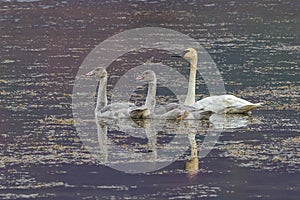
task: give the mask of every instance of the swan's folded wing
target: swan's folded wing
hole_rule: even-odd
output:
[[[184,110],[178,109],[174,108],[176,109],[173,109],[161,115],[157,116],[158,119],[165,119],[172,120],[176,120],[180,121],[186,118],[189,114],[189,112]]]
[[[208,111],[212,111],[216,113],[242,113],[247,112],[261,105],[262,104],[254,104],[250,102],[232,95],[220,95],[218,96],[210,96],[198,101],[194,104],[195,107],[199,109],[203,109]]]
[[[110,104],[102,108],[100,111],[102,113],[115,111],[128,108],[132,108],[136,106],[132,103],[113,103],[111,104]]]
[[[232,95],[223,95],[219,97],[223,97],[224,100],[223,100],[225,104],[229,106],[227,107],[238,107],[248,105],[253,105],[252,103],[246,100],[236,97]]]
[[[197,108],[198,109],[202,110],[211,111],[217,113],[222,112],[227,108],[225,107],[230,106],[225,103],[225,98],[222,94],[221,96],[213,96],[207,97],[196,102],[193,106]]]
[[[191,111],[200,110],[196,108],[195,107],[181,104],[177,103],[170,103],[164,106],[164,107],[166,110],[168,112],[172,110],[177,109],[188,111]]]
[[[166,112],[168,112],[172,110],[176,109],[181,105],[177,103],[170,103],[168,104],[163,106],[163,108],[164,108]]]

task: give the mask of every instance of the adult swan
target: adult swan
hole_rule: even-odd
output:
[[[181,57],[190,62],[190,75],[189,80],[188,93],[185,101],[185,105],[193,106],[198,109],[202,109],[206,111],[211,111],[215,113],[232,114],[240,114],[247,113],[257,107],[261,106],[263,103],[252,103],[243,99],[236,97],[232,95],[220,95],[207,97],[199,101],[195,102],[195,87],[197,67],[198,56],[197,51],[193,48],[188,48],[182,52],[172,56],[175,57]]]

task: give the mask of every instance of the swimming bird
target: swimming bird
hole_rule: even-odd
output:
[[[172,56],[175,57],[180,57],[185,59],[185,60],[189,61],[190,65],[190,73],[188,91],[187,96],[184,103],[186,105],[192,106],[198,109],[207,111],[211,111],[215,113],[232,114],[240,114],[247,113],[252,110],[262,105],[262,103],[252,103],[246,100],[237,97],[233,95],[218,95],[207,97],[199,101],[195,102],[195,93],[196,77],[198,57],[197,51],[193,48],[187,48],[182,52]]]
[[[159,119],[167,119],[176,120],[180,121],[188,116],[188,112],[185,110],[178,109],[176,108],[167,110],[163,113],[158,115],[154,112],[156,104],[156,98],[155,100],[156,94],[157,84],[157,80],[155,72],[151,70],[145,70],[141,75],[137,76],[136,80],[146,81],[148,84],[148,90],[145,105],[135,109],[130,112],[130,114],[131,118],[136,119],[148,118]]]
[[[97,101],[95,111],[95,115],[99,117],[108,118],[130,118],[130,111],[137,107],[132,103],[113,103],[108,105],[107,100],[107,84],[108,74],[105,68],[101,67],[99,67],[95,69],[86,74],[86,76],[93,76],[99,78],[99,87],[97,93]]]
[[[100,118],[120,119],[124,118],[141,119],[153,118],[154,119],[169,119],[180,120],[184,119],[187,115],[187,111],[183,110],[175,109],[169,111],[161,115],[155,115],[154,110],[156,102],[155,100],[156,92],[156,76],[154,72],[150,70],[145,71],[138,79],[142,79],[146,81],[149,85],[148,92],[145,105],[141,106],[136,106],[132,103],[113,103],[108,105],[107,100],[107,84],[108,74],[105,68],[99,67],[86,74],[86,76],[94,76],[100,79],[99,86],[97,94],[97,101],[95,111],[95,115]]]
[[[142,75],[137,77],[138,80],[142,80],[147,81],[149,86],[148,88],[148,92],[145,105],[141,110],[137,109],[134,109],[131,113],[131,117],[136,119],[141,118],[142,118],[144,112],[148,112],[150,111],[151,118],[162,119],[173,119],[179,121],[183,120],[184,119],[196,119],[200,120],[204,119],[208,119],[212,112],[198,109],[193,108],[195,107],[180,104],[178,103],[170,103],[162,107],[162,111],[157,112],[162,114],[155,114],[154,111],[156,103],[155,96],[156,98],[156,86],[157,80],[154,71],[150,70],[145,70]],[[144,109],[147,108],[147,110]]]

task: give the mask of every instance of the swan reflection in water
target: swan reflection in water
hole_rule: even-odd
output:
[[[178,122],[171,120],[164,120],[142,119],[138,120],[126,119],[109,119],[96,117],[97,137],[93,137],[96,141],[89,143],[87,148],[100,163],[123,172],[130,173],[145,173],[155,171],[166,167],[180,158],[185,160],[185,169],[189,177],[194,177],[199,172],[199,159],[204,158],[210,151],[218,140],[222,130],[242,128],[253,122],[251,116],[245,115],[219,115],[213,114],[209,120],[186,120]],[[196,134],[200,134],[200,138],[204,138],[201,144],[196,139]],[[94,132],[90,134],[96,135]]]

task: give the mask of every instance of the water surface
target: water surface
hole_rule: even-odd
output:
[[[0,1],[0,70],[0,94],[1,98],[0,127],[0,198],[6,199],[183,199],[298,199],[300,194],[299,173],[300,160],[299,133],[299,58],[300,54],[299,33],[299,2],[290,0],[250,1],[194,1],[188,2],[172,1]],[[81,64],[89,52],[98,44],[113,35],[129,29],[146,26],[169,28],[186,34],[200,42],[208,51],[216,63],[223,77],[227,93],[255,102],[264,102],[265,106],[253,112],[253,118],[248,120],[246,125],[238,128],[228,128],[223,131],[215,148],[206,157],[195,161],[191,157],[190,146],[177,161],[157,171],[140,174],[126,174],[106,166],[90,154],[75,129],[71,106],[75,76]],[[148,52],[138,54],[124,55],[119,62],[114,62],[109,68],[112,76],[109,82],[109,91],[123,72],[119,69],[126,69],[151,59],[158,62],[164,60],[187,76],[189,71],[187,63],[170,59],[168,54],[157,55]],[[123,131],[118,135],[112,131],[107,136],[119,145],[140,145],[138,149],[143,152],[147,143],[147,138],[138,139]],[[202,79],[197,77],[197,99],[208,95],[207,89]],[[166,90],[159,88],[158,103],[168,102]],[[157,136],[160,144],[167,143],[172,136],[162,132]],[[203,135],[199,130],[195,137],[196,145],[201,146]],[[191,173],[188,167],[190,162],[199,167]],[[139,94],[145,91],[145,86],[136,90]],[[137,95],[137,103],[142,103],[141,95]]]

